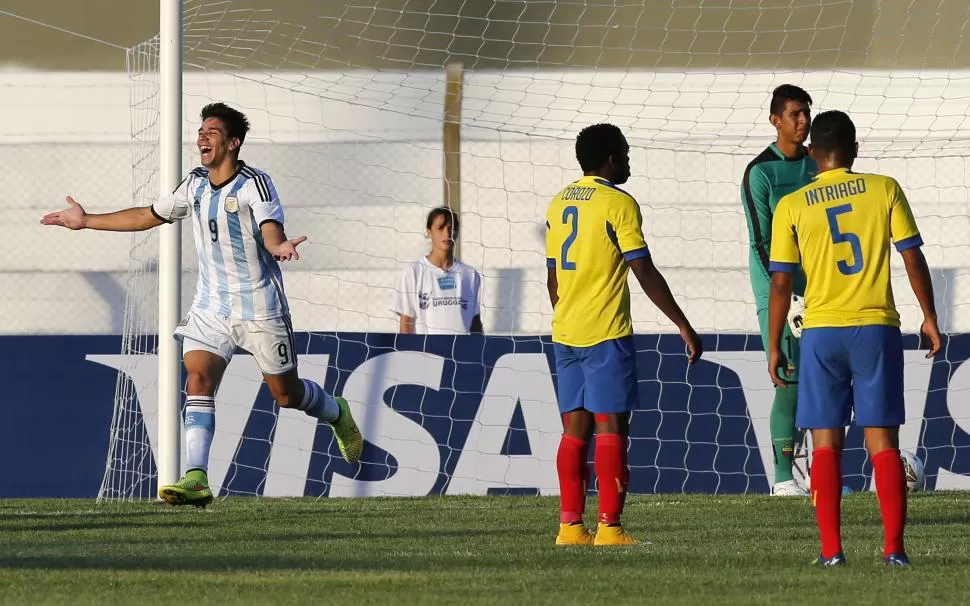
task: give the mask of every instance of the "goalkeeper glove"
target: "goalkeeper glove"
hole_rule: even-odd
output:
[[[804,298],[797,295],[792,295],[792,299],[787,318],[791,334],[796,338],[800,338],[802,330],[802,326],[805,309]]]

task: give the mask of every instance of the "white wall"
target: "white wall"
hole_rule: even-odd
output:
[[[970,331],[970,174],[966,160],[970,114],[970,73],[664,73],[516,72],[466,74],[462,146],[463,258],[483,271],[486,330],[495,333],[543,333],[551,322],[544,287],[543,221],[546,201],[577,174],[571,140],[582,126],[605,119],[621,125],[629,134],[634,175],[626,188],[641,201],[647,239],[657,260],[696,326],[706,331],[755,331],[756,327],[747,275],[747,235],[737,190],[745,166],[773,137],[765,118],[768,91],[780,82],[800,83],[815,95],[816,110],[847,109],[859,125],[863,156],[856,168],[893,174],[909,193],[935,274],[943,324],[950,331]],[[186,75],[186,168],[193,166],[198,107],[213,98],[242,106],[254,124],[242,158],[273,174],[286,208],[288,233],[309,235],[301,261],[284,269],[298,330],[393,331],[397,322],[388,310],[397,266],[424,253],[423,220],[428,209],[441,202],[440,118],[444,76],[436,73],[326,73],[302,74]],[[74,233],[38,225],[42,213],[62,207],[64,194],[73,194],[93,213],[147,202],[158,188],[150,179],[152,145],[131,145],[132,121],[144,140],[153,137],[149,113],[129,109],[146,98],[152,82],[122,74],[0,73],[0,99],[6,119],[0,123],[0,158],[7,180],[0,202],[8,217],[0,243],[0,310],[3,333],[119,333],[130,283],[141,331],[151,331],[155,296],[151,271],[155,238],[90,232]],[[919,312],[898,263],[894,264],[894,283],[906,330],[918,328]],[[667,325],[641,294],[633,297],[637,331],[669,330]],[[185,240],[186,303],[194,285],[194,251]],[[143,267],[141,278],[128,275],[131,266]]]

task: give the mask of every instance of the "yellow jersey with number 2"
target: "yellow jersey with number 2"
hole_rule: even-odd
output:
[[[551,202],[547,212],[546,258],[548,268],[555,268],[559,299],[554,311],[552,337],[554,342],[575,347],[589,347],[608,340],[627,336],[633,333],[630,309],[630,293],[627,281],[629,270],[627,261],[650,256],[642,231],[642,218],[638,204],[633,197],[607,180],[594,176],[584,176],[561,191]]]
[[[890,283],[890,243],[900,252],[923,244],[911,209],[904,193],[895,179],[883,175],[855,173],[844,168],[822,172],[809,184],[782,198],[777,206],[773,220],[769,271],[790,271],[800,262],[807,276],[803,328],[885,325],[898,327],[900,323]]]

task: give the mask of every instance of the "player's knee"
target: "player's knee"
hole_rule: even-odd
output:
[[[193,371],[189,371],[187,375],[186,386],[186,392],[190,395],[214,396],[217,385],[211,376],[203,372]]]
[[[611,434],[628,435],[628,413],[608,413],[606,414],[598,413],[594,416],[597,434]]]
[[[563,414],[563,421],[564,433],[581,440],[588,441],[592,438],[594,424],[592,414],[584,410],[575,410]]]

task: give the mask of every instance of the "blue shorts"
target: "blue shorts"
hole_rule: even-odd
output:
[[[801,335],[800,381],[798,385],[798,401],[795,424],[801,429],[832,429],[844,427],[851,423],[853,408],[855,413],[854,425],[862,427],[888,427],[902,425],[905,419],[903,372],[904,368],[902,338],[900,328],[881,325],[868,325],[855,327],[806,328]]]
[[[576,347],[554,343],[557,374],[559,407],[561,413],[582,409],[599,414],[612,414],[630,412],[636,408],[638,401],[636,355],[633,336],[609,340],[589,347]]]

